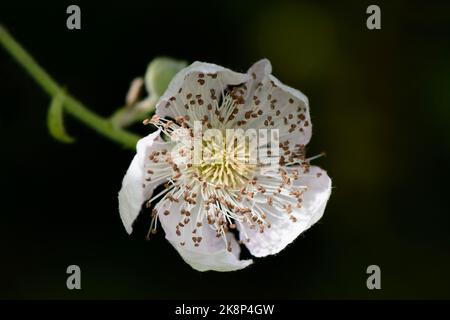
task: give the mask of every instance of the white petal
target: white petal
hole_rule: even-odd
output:
[[[250,76],[247,85],[249,92],[252,93],[256,90],[258,84],[263,81],[266,77],[272,73],[272,67],[270,61],[267,59],[261,59],[255,63],[248,69],[247,73]]]
[[[267,59],[263,59],[254,64],[248,71],[249,77],[248,83],[246,84],[248,89],[245,108],[242,108],[237,116],[246,121],[246,124],[242,127],[249,130],[249,128],[256,129],[262,128],[269,129],[278,129],[280,134],[280,142],[289,141],[290,151],[294,151],[295,145],[306,145],[310,140],[312,133],[312,129],[309,111],[309,105],[307,97],[300,91],[283,84],[271,74],[272,70],[271,64]],[[256,118],[249,117],[249,111],[255,114],[260,113]],[[247,118],[244,117],[247,112]]]
[[[194,62],[189,66],[181,70],[172,80],[165,93],[160,99],[157,105],[156,112],[158,115],[163,117],[168,116],[174,118],[181,116],[189,115],[192,120],[201,120],[204,116],[209,114],[208,107],[209,104],[214,105],[228,85],[234,85],[241,84],[247,81],[248,75],[232,71],[228,69],[214,64],[199,62]]]
[[[180,228],[180,236],[176,232],[176,226],[186,218],[180,212],[182,208],[178,203],[168,201],[158,204],[158,216],[162,226],[166,234],[166,239],[174,246],[185,262],[198,271],[233,271],[245,268],[251,264],[253,260],[239,260],[240,247],[237,242],[233,234],[227,233],[227,241],[231,243],[232,251],[229,252],[223,238],[217,238],[216,233],[206,221],[202,221],[202,227],[196,225],[199,212],[198,210],[204,206],[199,204],[190,210],[191,214],[189,223]],[[194,244],[192,237],[201,237],[201,241],[197,247]],[[166,210],[170,212],[168,215],[163,214]]]
[[[293,187],[303,186],[307,186],[308,190],[304,193],[303,197],[302,208],[295,208],[296,200],[286,196],[282,201],[292,204],[292,215],[298,220],[295,222],[291,221],[287,216],[285,212],[274,212],[274,208],[265,203],[260,205],[263,211],[272,213],[267,215],[267,219],[271,224],[271,228],[265,228],[264,233],[259,233],[257,229],[251,229],[246,225],[240,228],[241,239],[245,239],[245,233],[251,241],[245,243],[253,256],[262,257],[279,252],[322,217],[328,200],[331,193],[331,181],[326,172],[318,167],[312,166],[308,174],[300,177],[295,182]]]
[[[137,144],[137,152],[132,161],[122,181],[122,187],[118,194],[119,202],[119,211],[124,226],[129,235],[132,231],[132,225],[139,213],[144,202],[149,199],[152,194],[155,187],[166,181],[146,182],[146,173],[151,167],[151,163],[148,158],[149,154],[154,151],[166,148],[169,149],[169,145],[160,139],[160,131],[157,131],[139,140]]]

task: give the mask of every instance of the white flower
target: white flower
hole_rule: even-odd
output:
[[[132,225],[145,202],[148,207],[153,204],[151,231],[155,232],[159,220],[167,238],[187,263],[197,270],[231,271],[241,269],[251,264],[253,260],[239,260],[240,244],[244,244],[253,256],[260,257],[278,253],[297,237],[321,218],[331,192],[331,181],[324,170],[309,164],[309,159],[304,158],[304,148],[311,138],[311,124],[307,97],[300,92],[283,84],[271,74],[271,66],[269,60],[261,60],[252,66],[245,75],[213,64],[196,62],[182,70],[174,77],[165,93],[159,100],[155,115],[150,122],[158,127],[157,131],[140,140],[137,145],[137,152],[123,180],[122,188],[119,193],[119,206],[121,218],[128,233],[132,233]],[[215,161],[194,162],[193,151],[197,135],[194,131],[195,121],[200,121],[205,128],[217,129],[219,133],[229,129],[278,129],[279,142],[275,147],[278,154],[279,167],[275,168],[259,163],[255,165],[248,162],[248,158],[232,157],[239,150],[249,151],[246,145],[225,142],[220,144],[204,139],[200,144]],[[158,194],[153,194],[154,188],[165,183],[165,188]],[[163,140],[161,134],[168,138]]]

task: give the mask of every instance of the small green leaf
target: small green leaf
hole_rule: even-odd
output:
[[[65,94],[62,90],[58,94],[53,97],[48,111],[47,118],[47,122],[48,128],[50,135],[54,137],[57,140],[64,143],[72,143],[76,140],[68,135],[65,130],[63,120],[63,107]]]

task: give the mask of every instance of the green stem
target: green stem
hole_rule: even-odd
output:
[[[64,110],[85,124],[111,140],[121,144],[126,147],[130,148],[134,148],[139,138],[139,136],[112,125],[112,122],[102,117],[91,111],[80,102],[71,96],[66,94],[64,101]],[[57,84],[55,80],[43,69],[39,65],[9,33],[4,27],[0,25],[0,42],[6,50],[29,74],[41,87],[46,93],[52,97],[63,91],[61,86]]]

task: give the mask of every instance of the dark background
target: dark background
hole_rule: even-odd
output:
[[[370,31],[366,28],[366,8],[372,1],[317,2],[261,1],[124,1],[120,2],[40,1],[29,2],[5,0],[0,4],[0,20],[54,78],[92,109],[106,116],[122,105],[130,80],[143,74],[151,59],[161,54],[191,61],[208,61],[244,72],[253,62],[265,56],[271,60],[275,75],[285,83],[301,90],[309,97],[314,133],[308,151],[311,156],[325,150],[328,156],[314,162],[327,170],[334,183],[333,193],[321,222],[276,256],[260,259],[248,269],[230,273],[201,273],[191,269],[164,238],[162,231],[148,243],[144,238],[149,224],[149,216],[141,216],[132,237],[127,236],[119,217],[116,196],[133,155],[68,117],[67,130],[78,139],[74,145],[61,145],[48,135],[46,125],[48,97],[10,57],[0,48],[0,115],[1,167],[0,298],[296,298],[369,298],[450,298],[449,167],[450,151],[450,6],[444,2],[376,1],[382,12],[382,30]],[[66,290],[66,267],[72,264],[80,265],[82,272],[82,291]],[[81,31],[66,30],[66,6],[76,3],[81,6]],[[369,291],[366,287],[366,267],[372,264],[381,266],[382,290]],[[145,128],[137,126],[136,130],[145,135]]]

